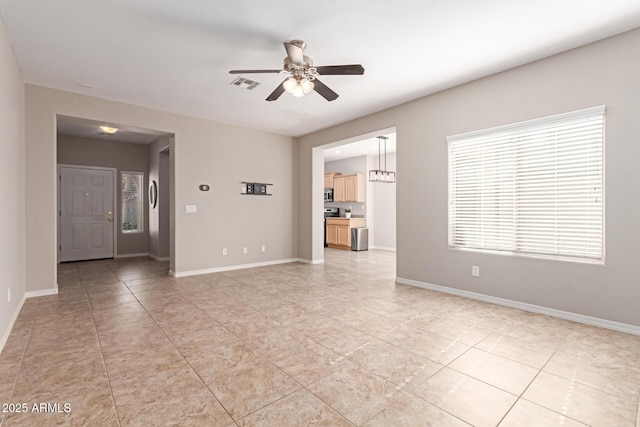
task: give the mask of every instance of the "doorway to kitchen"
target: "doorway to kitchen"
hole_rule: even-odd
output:
[[[319,244],[324,247],[324,262],[330,262],[342,253],[346,255],[352,248],[352,240],[353,228],[366,228],[368,245],[353,248],[372,250],[395,252],[396,248],[396,184],[388,182],[375,182],[369,180],[369,172],[381,169],[392,171],[396,171],[396,157],[397,145],[395,128],[389,128],[325,145],[314,153],[323,157],[322,173],[314,173],[314,179],[324,178],[322,206],[324,214],[321,218],[324,239]],[[382,141],[386,142],[386,156],[383,146],[378,143]],[[362,230],[358,230],[355,234],[362,237]],[[332,256],[327,256],[327,251],[332,251]],[[314,166],[321,163],[314,160]],[[386,138],[381,140],[379,136]],[[338,220],[332,219],[337,216]]]

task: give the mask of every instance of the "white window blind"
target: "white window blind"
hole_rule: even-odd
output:
[[[121,231],[124,233],[135,233],[144,231],[144,194],[143,190],[144,182],[144,174],[141,172],[121,172]]]
[[[573,112],[455,136],[448,137],[449,159],[449,246],[453,248],[482,249],[534,255],[558,256],[600,261],[604,260],[604,189],[604,105]]]

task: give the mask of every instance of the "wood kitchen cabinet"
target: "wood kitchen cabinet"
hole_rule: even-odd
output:
[[[341,174],[338,172],[329,172],[324,174],[324,188],[334,188],[334,178],[335,176],[339,176]]]
[[[334,190],[334,202],[366,202],[366,182],[363,174],[353,174],[351,175],[346,175],[334,176],[333,180]]]
[[[364,218],[353,218],[349,219],[345,218],[327,218],[326,222],[327,244],[330,248],[351,250],[351,228],[363,227],[366,225]]]

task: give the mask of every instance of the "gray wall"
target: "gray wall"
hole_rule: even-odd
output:
[[[0,223],[4,226],[0,227],[0,271],[2,275],[0,282],[0,350],[1,352],[10,331],[10,326],[25,295],[25,194],[24,190],[25,166],[24,130],[25,126],[25,92],[21,73],[8,40],[2,20],[0,19],[0,197],[2,204],[0,211]],[[8,303],[8,289],[11,289],[12,297]]]
[[[117,168],[117,182],[120,182],[120,172],[125,171],[143,172],[145,181],[144,189],[147,188],[149,173],[149,145],[128,143],[57,134],[57,164],[59,164]],[[115,213],[116,225],[118,230],[116,256],[123,256],[137,254],[147,254],[149,250],[148,244],[149,228],[148,214],[149,208],[147,191],[144,191],[145,224],[143,233],[120,233],[120,226],[121,220],[120,215],[121,185],[117,185],[117,203]]]
[[[429,96],[300,138],[299,152],[299,255],[304,258],[317,259],[322,236],[313,206],[321,191],[322,170],[312,154],[319,146],[396,125],[397,139],[397,276],[403,278],[638,326],[640,322],[640,287],[638,283],[640,276],[640,143],[640,28],[633,31]],[[606,104],[606,265],[601,265],[449,250],[447,242],[447,151],[446,136],[584,108]],[[481,278],[471,278],[471,265],[480,265]]]

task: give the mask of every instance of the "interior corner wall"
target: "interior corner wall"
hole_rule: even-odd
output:
[[[314,147],[366,133],[384,126],[397,126],[397,277],[548,308],[640,327],[640,287],[637,282],[640,275],[640,171],[640,78],[640,28],[619,35],[425,97],[334,127],[299,138],[299,212],[299,253],[311,255],[315,243],[304,230],[313,228],[312,191],[318,178],[311,174]],[[606,104],[605,166],[606,238],[606,264],[602,265],[466,251],[448,250],[447,161],[446,136]],[[481,278],[471,277],[471,265],[480,266]]]
[[[155,180],[157,187],[157,201],[155,209],[149,205],[149,240],[148,245],[150,254],[157,259],[164,259],[170,257],[169,214],[170,205],[169,200],[169,186],[170,180],[169,167],[169,162],[170,150],[162,151],[170,145],[170,136],[161,136],[149,146],[149,183]]]
[[[293,162],[294,138],[252,130],[79,94],[26,84],[26,210],[27,292],[56,288],[56,114],[158,131],[175,135],[171,145],[172,193],[174,208],[171,216],[174,249],[170,267],[178,275],[194,274],[214,269],[295,259],[296,233],[292,226],[295,219]],[[241,195],[241,181],[272,183],[273,196],[265,197]],[[185,205],[197,205],[197,213],[186,213]],[[210,184],[210,192],[198,191],[198,184]],[[229,248],[229,255],[222,257],[222,246]],[[259,249],[262,244],[268,249],[264,254]],[[246,254],[241,250],[245,245],[250,251]]]
[[[0,352],[4,346],[11,328],[25,295],[25,276],[26,272],[25,255],[25,142],[24,130],[25,112],[25,92],[23,80],[3,23],[0,18],[0,80],[0,195],[3,207],[0,211],[0,222],[2,226],[0,233],[0,269],[2,276],[0,283]],[[8,300],[9,289],[11,293],[11,301]]]

